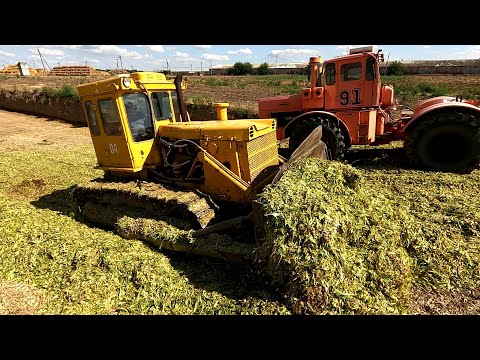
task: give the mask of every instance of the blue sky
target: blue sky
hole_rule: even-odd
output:
[[[344,54],[349,48],[363,46],[374,46],[374,50],[382,49],[385,55],[385,60],[435,60],[480,59],[480,45],[382,45],[363,44],[359,45],[0,45],[0,67],[22,61],[26,61],[31,67],[42,68],[38,48],[50,67],[72,65],[87,65],[101,69],[115,69],[120,56],[124,68],[148,71],[167,69],[167,62],[170,70],[207,70],[210,66],[248,62],[255,64],[267,63],[272,64],[308,62],[310,56],[322,56],[324,60]]]

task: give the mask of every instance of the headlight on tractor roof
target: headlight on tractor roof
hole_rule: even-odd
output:
[[[123,85],[128,88],[129,86],[130,88],[131,83],[131,79],[128,77],[126,77],[122,79]]]

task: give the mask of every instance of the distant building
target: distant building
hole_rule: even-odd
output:
[[[308,63],[284,63],[280,64],[269,64],[269,74],[307,74],[307,69]],[[230,70],[235,66],[232,64],[224,64],[222,65],[216,65],[210,68],[209,69],[209,74],[214,75],[228,75]],[[257,70],[261,64],[252,64],[253,74],[257,74]]]

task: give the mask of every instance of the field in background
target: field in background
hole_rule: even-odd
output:
[[[309,84],[305,75],[227,76],[216,75],[214,76],[186,76],[187,86],[185,93],[185,101],[196,104],[211,104],[215,102],[229,102],[231,107],[239,107],[254,111],[258,111],[257,102],[258,98],[279,95],[299,94],[301,88]],[[402,76],[382,76],[382,84],[393,84],[396,97],[400,103],[409,106],[414,106],[421,100],[436,96],[453,96],[460,95],[465,98],[480,99],[480,75],[404,75]],[[11,90],[30,90],[46,88],[61,88],[66,85],[73,86],[98,80],[103,78],[94,76],[84,77],[36,77],[38,78],[0,76],[0,89]]]

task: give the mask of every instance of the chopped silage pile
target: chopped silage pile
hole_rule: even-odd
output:
[[[267,187],[261,196],[266,216],[266,242],[257,249],[258,258],[263,261],[265,271],[277,282],[282,284],[295,312],[303,314],[405,314],[410,312],[412,289],[416,286],[447,289],[458,288],[474,289],[480,287],[480,241],[476,238],[454,236],[458,228],[436,224],[432,229],[419,212],[412,211],[412,203],[405,197],[392,194],[390,188],[386,189],[382,182],[367,179],[366,172],[341,163],[312,158],[308,158],[298,162],[288,169],[278,183]],[[469,227],[471,232],[478,228],[478,223]],[[430,178],[436,174],[429,173]]]

